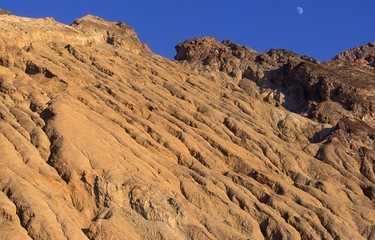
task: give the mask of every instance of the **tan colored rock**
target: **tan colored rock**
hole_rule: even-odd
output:
[[[337,111],[346,117],[333,124],[325,124],[290,111],[281,105],[288,95],[259,85],[263,78],[274,74],[292,58],[304,63],[294,76],[305,76],[313,65],[313,74],[326,68],[306,57],[301,57],[286,51],[271,51],[260,55],[251,49],[228,42],[219,43],[211,38],[197,39],[192,58],[200,60],[206,54],[211,54],[206,65],[201,62],[175,62],[153,54],[136,36],[135,32],[122,23],[110,23],[93,16],[87,16],[68,26],[56,22],[51,18],[33,19],[7,15],[0,15],[0,235],[0,239],[266,239],[371,239],[375,237],[375,222],[373,152],[374,134],[371,120],[373,109],[358,101],[358,110]],[[363,75],[353,68],[344,69],[355,74],[356,78],[374,76],[367,72]],[[347,94],[357,90],[364,93],[359,84],[342,91]],[[242,83],[242,70],[246,71],[247,79],[256,83]],[[356,114],[362,111],[369,117],[361,122]],[[290,88],[294,98],[298,98],[299,88]],[[271,96],[275,103],[263,101],[264,94]],[[372,84],[367,92],[370,96],[373,91]],[[265,61],[262,67],[256,61]]]

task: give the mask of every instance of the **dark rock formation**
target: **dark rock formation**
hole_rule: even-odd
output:
[[[214,74],[222,72],[233,78],[234,82],[244,79],[248,79],[256,83],[261,91],[269,93],[271,89],[276,102],[291,111],[304,114],[319,121],[334,124],[338,122],[343,116],[352,115],[360,119],[370,119],[374,117],[373,107],[375,103],[374,92],[367,90],[375,88],[375,73],[369,69],[364,69],[359,66],[339,61],[332,61],[325,63],[321,63],[309,57],[299,55],[286,50],[270,50],[263,53],[258,53],[248,48],[226,41],[221,43],[212,38],[206,37],[205,38],[189,40],[176,46],[177,53],[175,59],[201,72]],[[368,59],[373,53],[373,44],[369,43],[365,46],[341,54],[334,59],[343,59],[355,61],[362,59]],[[357,57],[352,58],[353,54]]]

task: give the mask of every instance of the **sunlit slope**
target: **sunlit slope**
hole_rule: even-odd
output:
[[[375,237],[374,173],[370,171],[366,176],[361,169],[361,162],[342,145],[346,140],[336,125],[312,120],[264,100],[261,89],[254,85],[255,96],[237,85],[237,81],[223,73],[207,74],[154,54],[138,40],[134,31],[122,23],[110,23],[92,16],[81,18],[68,27],[51,19],[31,19],[0,15],[0,105],[0,239],[370,239]],[[364,159],[365,164],[371,164],[371,159]]]

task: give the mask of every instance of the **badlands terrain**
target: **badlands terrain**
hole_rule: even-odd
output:
[[[123,22],[111,22],[89,15],[75,21],[69,26],[56,22],[53,18],[33,19],[14,16],[4,13],[0,20],[0,240],[39,239],[43,240],[78,239],[195,239],[199,240],[230,239],[375,239],[375,48],[373,43],[349,50],[324,63],[286,50],[271,50],[261,53],[228,41],[220,42],[210,37],[198,38],[177,44],[175,61],[158,56],[139,40],[135,32]]]

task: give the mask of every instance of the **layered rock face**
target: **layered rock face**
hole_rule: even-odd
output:
[[[123,23],[111,23],[94,16],[85,16],[68,26],[55,22],[52,18],[32,19],[6,15],[0,15],[0,225],[0,239],[371,239],[375,238],[374,111],[374,90],[375,74],[371,64],[359,64],[349,59],[338,59],[323,63],[283,50],[271,50],[263,53],[226,41],[221,43],[211,38],[193,39],[177,46],[176,61],[171,61],[152,53],[147,46],[139,41],[135,32]]]

